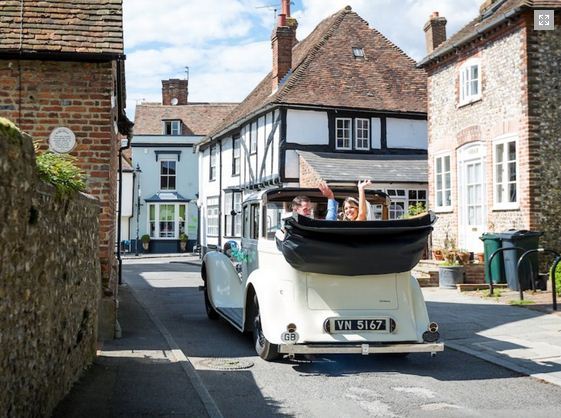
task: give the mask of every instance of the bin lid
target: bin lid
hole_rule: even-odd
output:
[[[497,238],[514,240],[518,239],[522,239],[531,237],[535,237],[543,235],[543,232],[539,231],[519,230],[514,229],[510,229],[497,234]]]
[[[483,241],[488,240],[500,240],[501,238],[499,235],[499,234],[488,232],[487,233],[483,233],[482,236],[479,237],[479,239]]]

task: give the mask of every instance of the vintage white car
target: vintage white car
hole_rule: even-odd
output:
[[[256,351],[264,360],[273,360],[282,355],[341,353],[384,353],[399,355],[415,352],[437,353],[445,348],[440,342],[437,324],[430,322],[421,289],[411,270],[422,256],[434,219],[433,214],[398,220],[387,220],[389,198],[383,193],[367,191],[367,198],[373,209],[378,207],[378,220],[358,222],[319,220],[326,209],[326,199],[315,189],[275,188],[256,193],[243,202],[242,212],[243,232],[240,246],[234,241],[227,241],[222,251],[210,251],[203,257],[202,269],[203,287],[207,314],[210,319],[224,318],[241,332],[252,332]],[[287,216],[292,199],[298,195],[307,195],[315,204],[315,219],[299,216]],[[353,192],[334,189],[338,201]]]

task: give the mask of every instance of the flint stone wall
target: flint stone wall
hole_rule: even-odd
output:
[[[0,411],[2,416],[13,417],[49,416],[56,405],[68,392],[85,367],[91,363],[96,353],[96,332],[101,283],[98,219],[100,208],[96,200],[83,194],[67,200],[58,197],[53,186],[40,182],[35,171],[35,157],[31,138],[6,125],[0,120]]]

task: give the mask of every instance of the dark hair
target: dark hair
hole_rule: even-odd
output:
[[[296,196],[292,201],[292,210],[295,210],[303,204],[301,203],[307,202],[311,202],[309,198],[307,196],[299,195],[301,196]]]

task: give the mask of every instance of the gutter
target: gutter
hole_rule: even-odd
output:
[[[19,59],[40,60],[59,61],[82,62],[102,62],[122,60],[126,59],[126,55],[121,53],[92,53],[68,52],[26,51],[25,50],[13,50],[4,50],[0,51],[0,59]]]
[[[458,49],[459,47],[484,34],[484,33],[508,20],[522,11],[527,7],[524,6],[520,6],[500,15],[497,20],[496,20],[476,29],[475,33],[467,35],[451,45],[450,45],[434,54],[429,55],[423,59],[423,60],[416,64],[416,68],[421,68],[430,62],[441,56]]]

